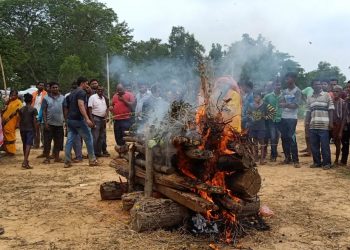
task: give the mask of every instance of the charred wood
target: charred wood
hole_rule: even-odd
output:
[[[235,193],[243,195],[245,197],[255,197],[259,191],[261,187],[261,177],[258,172],[256,168],[251,168],[246,171],[243,171],[235,173],[226,177],[226,183],[227,187]]]
[[[214,199],[217,201],[225,208],[236,214],[242,211],[242,205],[238,202],[234,200],[226,194],[227,195],[223,195],[219,196],[218,195],[214,196]]]

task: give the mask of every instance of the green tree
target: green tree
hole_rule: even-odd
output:
[[[225,55],[219,68],[221,70],[220,74],[230,74],[240,81],[250,80],[259,85],[264,84],[269,81],[281,76],[290,71],[296,72],[302,74],[303,70],[297,62],[295,62],[289,54],[280,52],[274,47],[272,43],[268,41],[260,34],[255,40],[247,34],[243,34],[241,40],[231,44],[226,55]]]
[[[76,55],[70,55],[65,58],[64,62],[60,65],[59,72],[59,79],[58,79],[61,84],[61,88],[64,90],[69,90],[70,87],[72,82],[79,76],[83,75],[87,77],[93,77],[94,73],[90,71],[87,63],[82,62],[80,58]]]
[[[137,63],[141,63],[147,61],[152,61],[169,57],[170,53],[168,44],[164,43],[161,43],[161,39],[152,38],[148,41],[133,42],[131,46],[130,47],[128,57],[132,62]]]
[[[215,62],[220,62],[224,55],[224,53],[222,50],[222,46],[221,45],[217,43],[215,44],[213,43],[210,51],[209,52],[209,58]]]
[[[317,69],[309,72],[305,74],[305,76],[302,87],[310,86],[312,80],[315,79],[325,80],[328,81],[332,79],[337,79],[340,85],[344,85],[344,83],[346,79],[345,75],[341,73],[340,69],[336,66],[333,66],[329,63],[324,61],[320,61],[318,65]]]
[[[88,70],[93,76],[101,79],[104,75],[106,52],[122,54],[126,52],[132,41],[131,31],[125,22],[119,22],[117,15],[112,9],[106,7],[105,4],[90,0],[79,1],[75,0],[39,0],[35,1],[19,0],[2,0],[0,4],[0,28],[1,40],[6,39],[11,42],[5,43],[0,46],[0,53],[4,55],[8,70],[7,79],[10,84],[14,84],[15,79],[24,87],[38,80],[57,80],[60,76],[60,67],[70,55],[76,55],[82,62],[86,63]],[[21,52],[16,57],[16,52],[6,56],[6,53],[14,43],[14,50]]]
[[[185,31],[184,27],[178,26],[177,27],[173,27],[170,35],[169,40],[170,56],[184,63],[189,66],[196,67],[198,63],[203,57],[205,50],[203,46],[195,39],[194,35],[189,33]]]

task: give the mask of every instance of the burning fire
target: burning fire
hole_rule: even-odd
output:
[[[226,121],[228,115],[225,112],[225,107],[232,99],[225,98],[222,102],[222,108],[215,110],[212,105],[213,101],[218,103],[218,100],[212,100],[210,95],[208,86],[202,86],[201,93],[202,104],[198,109],[196,116],[196,129],[201,136],[202,142],[197,148],[200,150],[210,150],[214,155],[198,166],[198,162],[194,163],[186,155],[180,147],[178,151],[178,166],[182,173],[194,180],[200,180],[211,186],[222,188],[227,196],[235,202],[239,203],[241,200],[237,197],[233,195],[226,185],[225,180],[226,175],[231,173],[220,171],[217,167],[217,163],[220,156],[235,153],[227,147],[229,142],[235,140],[235,134],[233,131],[240,132],[240,115],[238,120],[239,126],[232,126],[232,120]],[[228,244],[232,242],[232,229],[237,222],[235,214],[228,210],[222,205],[219,211],[214,211],[208,210],[204,216],[209,220],[221,220],[225,222],[225,240]],[[236,82],[232,82],[229,91],[224,92],[224,97],[231,95],[235,96],[239,99],[233,102],[240,103],[240,98],[238,86]],[[201,189],[196,192],[203,198],[214,203],[216,196]],[[216,84],[216,92],[222,84],[222,81]],[[202,85],[207,84],[205,79],[202,79]],[[232,94],[232,90],[236,93],[237,95]],[[198,175],[196,170],[200,170]],[[237,125],[237,118],[235,122]]]

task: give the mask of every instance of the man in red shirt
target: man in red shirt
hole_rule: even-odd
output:
[[[114,125],[114,130],[115,140],[118,146],[122,146],[125,145],[125,141],[123,140],[124,132],[128,131],[132,124],[132,113],[135,103],[135,99],[132,93],[126,92],[122,84],[118,84],[116,90],[116,94],[114,94],[109,110],[113,113]]]

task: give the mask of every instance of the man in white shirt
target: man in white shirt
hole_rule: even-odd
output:
[[[95,125],[93,129],[92,127],[93,142],[95,154],[96,157],[101,157],[102,155],[102,147],[103,139],[106,135],[106,121],[108,113],[107,110],[107,105],[106,100],[103,94],[103,88],[102,86],[98,86],[96,94],[94,94],[89,98],[88,102],[88,106],[89,110],[92,115],[93,121]]]

